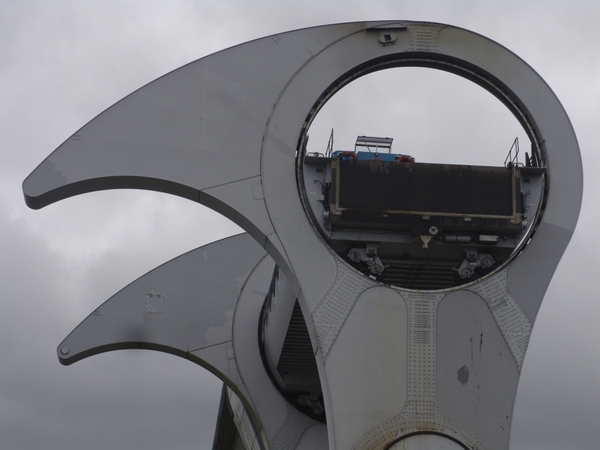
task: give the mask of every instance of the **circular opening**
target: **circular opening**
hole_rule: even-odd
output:
[[[495,271],[516,255],[530,236],[541,211],[545,182],[543,165],[538,156],[537,143],[532,144],[533,131],[524,129],[525,115],[499,86],[483,78],[478,79],[470,69],[463,70],[439,61],[440,70],[432,70],[433,62],[414,64],[428,67],[398,67],[390,69],[391,62],[358,69],[346,76],[321,97],[321,104],[315,106],[316,115],[307,119],[308,130],[301,142],[299,187],[308,214],[315,228],[338,255],[367,276],[387,284],[407,289],[424,290],[450,289],[479,279]]]
[[[419,67],[403,67],[380,71],[358,78],[341,89],[328,100],[315,117],[308,131],[307,152],[325,152],[333,129],[334,135],[334,149],[353,151],[357,136],[362,135],[393,138],[392,152],[412,155],[417,162],[495,166],[502,166],[514,140],[518,138],[522,152],[530,152],[530,141],[519,122],[498,99],[477,85],[459,76],[439,70]],[[519,155],[522,162],[525,153]]]

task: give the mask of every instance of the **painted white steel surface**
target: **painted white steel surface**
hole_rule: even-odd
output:
[[[284,400],[272,384],[262,363],[256,335],[259,314],[267,292],[274,264],[262,248],[245,233],[198,248],[164,264],[136,280],[108,300],[83,321],[59,346],[57,353],[62,364],[69,365],[81,359],[108,351],[130,348],[140,348],[161,351],[185,358],[208,369],[225,382],[234,393],[238,425],[243,424],[244,436],[256,445],[250,422],[254,423],[257,433],[269,441],[271,449],[295,448],[308,428],[326,428],[320,424],[298,412]],[[314,449],[326,448],[326,439],[312,443]]]
[[[559,101],[538,74],[509,50],[481,36],[449,25],[393,21],[331,25],[280,34],[233,47],[187,65],[134,92],[83,127],[56,150],[25,181],[23,187],[27,203],[34,209],[73,195],[101,189],[122,188],[151,189],[183,196],[215,209],[245,228],[280,266],[298,296],[317,357],[327,415],[329,449],[380,449],[401,435],[421,430],[444,432],[474,449],[507,449],[512,409],[522,361],[541,299],[574,230],[580,208],[582,188],[581,158],[573,129]],[[350,268],[328,249],[310,224],[299,198],[295,169],[297,144],[307,123],[328,93],[347,76],[369,66],[374,70],[395,65],[423,64],[425,60],[472,78],[511,105],[539,146],[547,165],[549,191],[544,211],[532,241],[509,266],[474,285],[437,293],[420,293],[382,287]],[[256,365],[235,341],[227,361],[238,370],[221,370],[246,398],[258,399],[244,390],[256,376]],[[268,430],[281,430],[281,416],[254,406],[272,449],[285,438]],[[483,343],[470,354],[467,345],[483,333]],[[396,37],[390,46],[384,38],[387,29]],[[114,334],[111,343],[123,341],[123,335]],[[457,402],[455,387],[466,392]],[[257,299],[242,304],[259,308]],[[176,334],[179,340],[185,333],[182,327]]]

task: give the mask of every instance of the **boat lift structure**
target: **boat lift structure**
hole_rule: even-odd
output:
[[[66,365],[96,354],[119,349],[142,348],[174,354],[199,364],[223,380],[224,388],[214,449],[325,450],[508,449],[514,399],[531,331],[545,292],[576,225],[582,197],[582,165],[577,141],[568,117],[553,92],[533,69],[504,47],[480,35],[450,25],[399,20],[328,25],[269,36],[210,55],[170,73],[132,93],[78,130],[34,170],[22,185],[28,206],[38,209],[65,198],[92,191],[128,188],[155,190],[183,197],[216,210],[247,231],[177,257],[130,284],[94,311],[57,347],[59,361]],[[307,131],[320,108],[340,89],[359,77],[379,70],[411,66],[443,70],[473,81],[499,99],[523,126],[532,146],[524,166],[511,161],[497,167],[427,164],[391,152],[392,139],[361,137],[357,142],[360,151],[306,153]]]

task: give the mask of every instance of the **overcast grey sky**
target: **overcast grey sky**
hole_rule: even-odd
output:
[[[221,383],[203,369],[176,357],[153,352],[127,351],[99,355],[65,368],[58,363],[54,347],[98,305],[134,279],[183,252],[239,231],[238,227],[201,206],[182,199],[149,192],[119,191],[85,194],[33,212],[24,205],[20,183],[50,152],[96,115],[137,88],[182,65],[235,44],[287,30],[335,22],[398,19],[443,22],[473,30],[502,44],[526,60],[554,90],[571,118],[580,143],[586,179],[582,212],[576,233],[560,265],[540,310],[524,365],[513,424],[512,450],[600,449],[600,301],[597,292],[599,238],[600,156],[600,2],[592,0],[501,1],[266,1],[148,1],[126,0],[54,1],[0,0],[0,303],[0,448],[9,450],[94,449],[211,449]],[[513,118],[488,94],[453,75],[414,69],[400,69],[363,78],[345,89],[326,106],[311,129],[311,145],[326,145],[329,130],[334,126],[337,146],[351,146],[357,134],[394,136],[396,150],[411,153],[419,160],[501,165],[513,139],[522,134]]]

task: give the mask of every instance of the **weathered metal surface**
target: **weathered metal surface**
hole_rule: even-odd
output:
[[[302,309],[315,354],[327,417],[327,434],[282,400],[266,375],[258,354],[257,325],[274,264],[259,263],[243,287],[232,321],[240,338],[228,349],[198,343],[193,355],[219,371],[238,392],[258,425],[263,444],[275,448],[382,449],[403,437],[419,432],[442,433],[472,449],[506,449],[510,428],[510,411],[516,394],[519,367],[530,335],[523,318],[533,325],[545,290],[575,228],[581,202],[582,170],[578,146],[571,124],[555,95],[534,70],[505,48],[477,34],[449,25],[398,21],[330,25],[291,32],[246,43],[191,63],[134,92],[83,127],[47,158],[23,183],[26,204],[36,209],[70,196],[101,189],[140,188],[172,193],[207,205],[241,225],[280,267]],[[311,224],[298,191],[296,158],[306,129],[324,102],[340,88],[359,76],[381,69],[404,66],[432,67],[461,75],[488,90],[509,108],[527,131],[536,156],[547,169],[549,192],[536,216],[533,230],[519,253],[485,280],[503,279],[480,288],[474,283],[429,294],[380,285],[351,268],[326,246]],[[178,319],[157,327],[155,335],[142,333],[139,327],[120,328],[104,314],[106,328],[79,329],[59,350],[59,359],[85,352],[91,342],[108,342],[107,350],[150,341],[160,350],[163,330],[171,329],[178,340],[198,334]],[[115,317],[132,315],[145,330],[144,320],[160,322],[170,311],[173,295],[159,288],[139,293],[137,308],[114,306]],[[482,330],[481,353],[471,359],[465,350],[465,341],[474,337],[451,330]],[[478,366],[486,368],[478,374],[480,384],[489,387],[485,395],[472,391]],[[466,389],[465,397],[453,403],[454,387]],[[407,437],[402,444],[416,450],[417,440]],[[469,381],[456,373],[465,366],[469,373]],[[457,343],[456,347],[445,347],[445,337]],[[509,348],[500,356],[488,349]],[[489,370],[499,363],[507,370]],[[179,346],[165,337],[171,349]],[[480,314],[469,312],[471,303]],[[515,325],[520,336],[512,337]],[[369,395],[360,394],[367,385]]]

